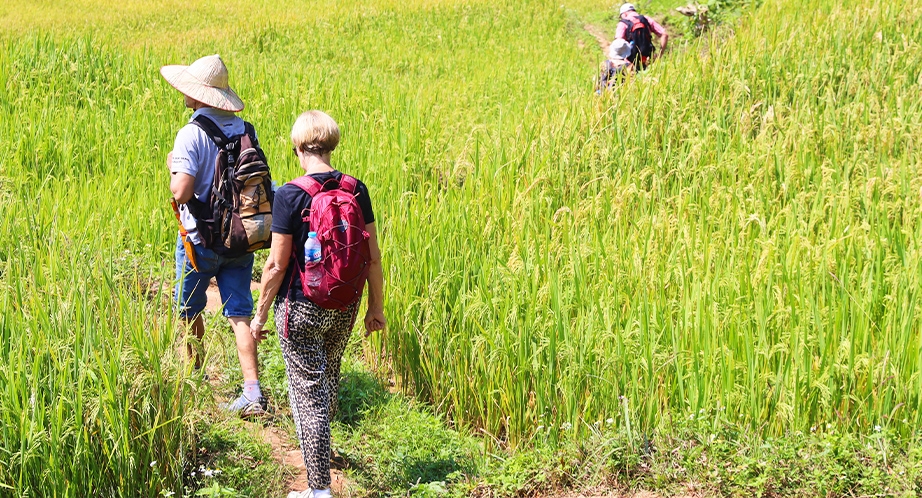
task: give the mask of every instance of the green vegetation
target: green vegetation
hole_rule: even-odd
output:
[[[715,415],[706,424],[728,424],[742,431],[777,436],[832,424],[839,431],[868,435],[877,424],[904,438],[920,426],[919,253],[918,151],[912,138],[920,132],[919,75],[919,5],[895,1],[860,12],[846,3],[787,4],[768,3],[729,39],[705,39],[598,103],[579,99],[551,113],[527,109],[519,127],[473,140],[467,169],[428,190],[405,196],[388,232],[391,284],[400,290],[397,319],[384,350],[403,383],[468,426],[479,427],[508,445],[520,445],[548,430],[555,439],[565,426],[584,433],[593,422],[610,419],[634,432],[668,432],[680,421],[704,411]],[[806,30],[816,38],[809,52],[790,33]]]
[[[336,429],[343,453],[377,458],[355,472],[368,494],[396,492],[420,479],[418,493],[441,493],[438,482],[455,483],[449,492],[516,494],[592,478],[660,488],[694,480],[721,493],[785,493],[920,492],[918,429],[922,424],[921,157],[916,139],[922,135],[922,2],[912,1],[769,0],[727,32],[695,38],[612,95],[595,98],[590,91],[601,52],[586,39],[578,19],[606,19],[611,5],[589,0],[539,1],[375,0],[366,4],[325,1],[296,6],[280,2],[160,2],[82,0],[65,4],[12,1],[0,6],[0,149],[0,436],[0,494],[15,496],[179,496],[201,485],[243,489],[240,480],[196,482],[198,441],[262,452],[257,444],[232,438],[208,413],[212,391],[175,361],[176,338],[167,292],[175,240],[164,158],[188,113],[156,69],[215,52],[223,55],[280,182],[299,173],[286,139],[293,117],[306,108],[323,108],[341,123],[345,137],[334,161],[372,186],[384,254],[390,330],[366,348],[365,357],[439,415],[396,398],[368,398],[368,390],[346,392],[352,416]],[[274,397],[285,399],[277,349],[264,356]],[[413,447],[448,464],[410,471]],[[389,421],[412,420],[418,435],[441,448],[409,440]],[[223,325],[213,319],[208,340],[219,345]],[[442,433],[437,420],[449,420],[460,432]]]

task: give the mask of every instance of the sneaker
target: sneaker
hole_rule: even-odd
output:
[[[293,491],[288,494],[286,498],[334,498],[329,488],[321,490],[315,490],[309,489],[302,491]]]
[[[251,400],[242,395],[232,402],[222,405],[222,409],[232,412],[237,412],[241,417],[245,418],[262,416],[268,414],[268,403],[265,397],[261,397],[256,400]]]

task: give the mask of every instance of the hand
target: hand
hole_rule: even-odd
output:
[[[251,321],[250,328],[250,332],[257,344],[266,338],[269,332],[263,328],[264,324],[260,321],[255,319]]]
[[[383,330],[386,325],[386,319],[382,310],[373,310],[369,309],[366,314],[364,321],[366,332],[365,337],[369,336],[371,332]]]

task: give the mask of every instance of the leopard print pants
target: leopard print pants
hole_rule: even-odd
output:
[[[330,422],[338,407],[337,397],[341,360],[351,334],[358,307],[358,302],[344,311],[324,309],[311,302],[293,301],[286,300],[276,303],[275,316],[288,379],[291,410],[306,467],[309,486],[313,489],[325,489],[330,487]],[[287,320],[288,338],[283,336]]]

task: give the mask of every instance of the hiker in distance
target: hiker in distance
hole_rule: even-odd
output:
[[[634,66],[628,59],[631,53],[631,45],[625,40],[616,38],[610,46],[607,59],[602,63],[596,89],[596,94],[601,94],[602,91],[609,90],[613,90],[617,84],[621,82],[634,72]]]
[[[263,330],[271,301],[275,299],[275,321],[288,378],[291,409],[305,464],[310,489],[290,492],[289,498],[330,498],[330,422],[336,412],[341,360],[353,328],[366,280],[368,284],[367,311],[364,318],[366,334],[383,329],[386,324],[383,308],[383,275],[371,199],[364,183],[333,168],[330,157],[340,141],[340,128],[329,115],[317,110],[304,112],[295,121],[291,134],[294,152],[305,174],[281,187],[276,194],[273,214],[271,250],[264,268],[256,312],[250,330],[254,339],[261,340],[267,332]]]
[[[253,127],[235,114],[244,108],[244,103],[228,84],[228,69],[217,54],[198,59],[188,66],[163,66],[160,71],[167,82],[183,94],[185,106],[194,111],[188,123],[179,130],[167,162],[171,175],[170,188],[174,197],[174,208],[181,224],[175,252],[177,282],[174,294],[181,319],[195,338],[201,341],[205,331],[202,313],[206,304],[206,291],[213,276],[217,281],[224,312],[233,330],[244,381],[241,396],[223,407],[246,416],[263,415],[267,406],[258,381],[257,340],[250,334],[250,317],[253,310],[253,300],[250,288],[254,258],[252,251],[268,245],[272,195],[271,180],[264,156],[258,145]],[[197,370],[202,367],[202,357],[195,345],[187,340],[184,353],[193,358]],[[213,189],[216,176],[223,180]],[[239,206],[237,211],[226,209],[230,206]]]
[[[636,12],[635,6],[630,3],[624,3],[620,8],[620,20],[616,28],[615,39],[621,39],[631,43],[631,54],[626,58],[638,69],[643,69],[654,59],[658,57],[651,38],[654,34],[659,37],[659,49],[660,55],[664,52],[667,46],[669,37],[664,27],[652,18],[648,18]]]

